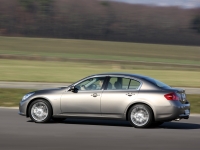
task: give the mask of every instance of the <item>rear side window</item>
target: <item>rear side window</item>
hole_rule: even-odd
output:
[[[131,80],[130,82],[129,89],[138,89],[140,85],[140,82],[139,82],[135,80]]]
[[[140,82],[132,79],[119,77],[111,77],[109,81],[107,86],[107,90],[122,90],[131,89],[135,89],[135,90],[139,88],[140,84]]]

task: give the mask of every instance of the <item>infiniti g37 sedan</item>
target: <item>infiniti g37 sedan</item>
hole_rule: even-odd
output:
[[[72,117],[108,118],[121,119],[129,121],[132,126],[139,128],[143,128],[162,124],[163,122],[182,119],[188,119],[190,114],[190,105],[186,98],[185,90],[173,88],[155,79],[142,75],[122,73],[104,73],[89,76],[67,87],[62,87],[53,89],[39,90],[26,94],[22,99],[19,105],[19,114],[30,118],[37,123],[44,123],[49,121],[52,119],[56,121],[61,121],[67,118]]]

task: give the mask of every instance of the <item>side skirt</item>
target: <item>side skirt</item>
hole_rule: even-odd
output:
[[[69,118],[67,117],[74,118],[87,118],[102,119],[115,119],[126,120],[126,118],[124,114],[88,114],[72,113],[61,113],[63,114],[59,114],[53,115],[53,117],[58,118]]]

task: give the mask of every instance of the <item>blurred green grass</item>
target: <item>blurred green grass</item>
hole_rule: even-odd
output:
[[[137,74],[141,74],[155,78],[164,82],[172,86],[198,87],[200,87],[200,72],[198,71],[171,70],[142,69],[136,68],[132,66],[125,66],[125,69],[123,66],[112,64],[98,64],[77,62],[69,62],[47,61],[38,61],[18,60],[14,60],[0,59],[0,81],[22,81],[45,82],[58,82],[69,83],[74,82],[86,76],[93,74],[105,72],[125,72]]]
[[[1,87],[0,92],[0,106],[9,107],[15,107],[19,105],[19,103],[21,100],[24,94],[28,93],[29,92],[33,91],[35,90],[17,89],[2,89]],[[187,99],[188,99],[191,105],[191,113],[200,113],[200,95],[190,94],[192,95],[187,95]]]
[[[172,45],[150,44],[139,43],[117,42],[100,41],[86,40],[60,39],[40,38],[32,38],[10,37],[4,37],[0,36],[0,54],[5,54],[21,56],[35,56],[61,58],[77,58],[86,59],[114,60],[135,61],[150,62],[173,63],[177,64],[194,65],[200,65],[200,47],[196,46],[184,46]]]
[[[18,89],[0,89],[0,106],[7,107],[14,107],[19,106],[19,103],[24,95],[29,92],[33,91],[34,90]]]
[[[188,93],[187,98],[187,100],[190,102],[191,106],[191,112],[194,113],[200,113],[200,94],[197,95],[193,94],[189,95]]]
[[[60,39],[40,38],[5,37],[4,37],[0,36],[0,81],[22,81],[45,82],[74,82],[86,76],[93,74],[105,72],[126,72],[146,75],[160,80],[172,86],[200,87],[200,47],[194,46],[160,45],[162,44],[145,44],[139,43],[117,42],[97,41],[87,40]],[[23,60],[12,60],[12,56],[10,59],[3,59],[5,55],[16,56],[21,56],[18,58]],[[130,63],[113,62],[104,61],[103,60],[122,60]],[[57,61],[46,61],[45,57],[58,58]],[[30,56],[34,56],[36,59],[27,60]],[[172,64],[181,64],[184,66],[169,65]],[[162,63],[162,65],[158,64],[151,64],[156,62]],[[146,63],[135,63],[138,61],[144,62]],[[76,61],[71,59],[78,58]],[[87,62],[79,59],[88,60]],[[65,57],[65,61],[61,59]],[[71,60],[67,60],[69,57]],[[102,61],[94,61],[96,60],[100,60]]]

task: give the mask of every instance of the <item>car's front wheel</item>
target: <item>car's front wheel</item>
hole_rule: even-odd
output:
[[[30,106],[29,109],[29,115],[32,120],[37,123],[42,123],[49,122],[52,116],[52,110],[51,105],[46,101],[41,99],[39,100],[33,101]]]
[[[151,108],[149,106],[142,104],[137,104],[133,106],[132,106],[129,111],[128,114],[128,119],[131,125],[137,128],[143,128],[150,127],[153,121],[153,114]]]

